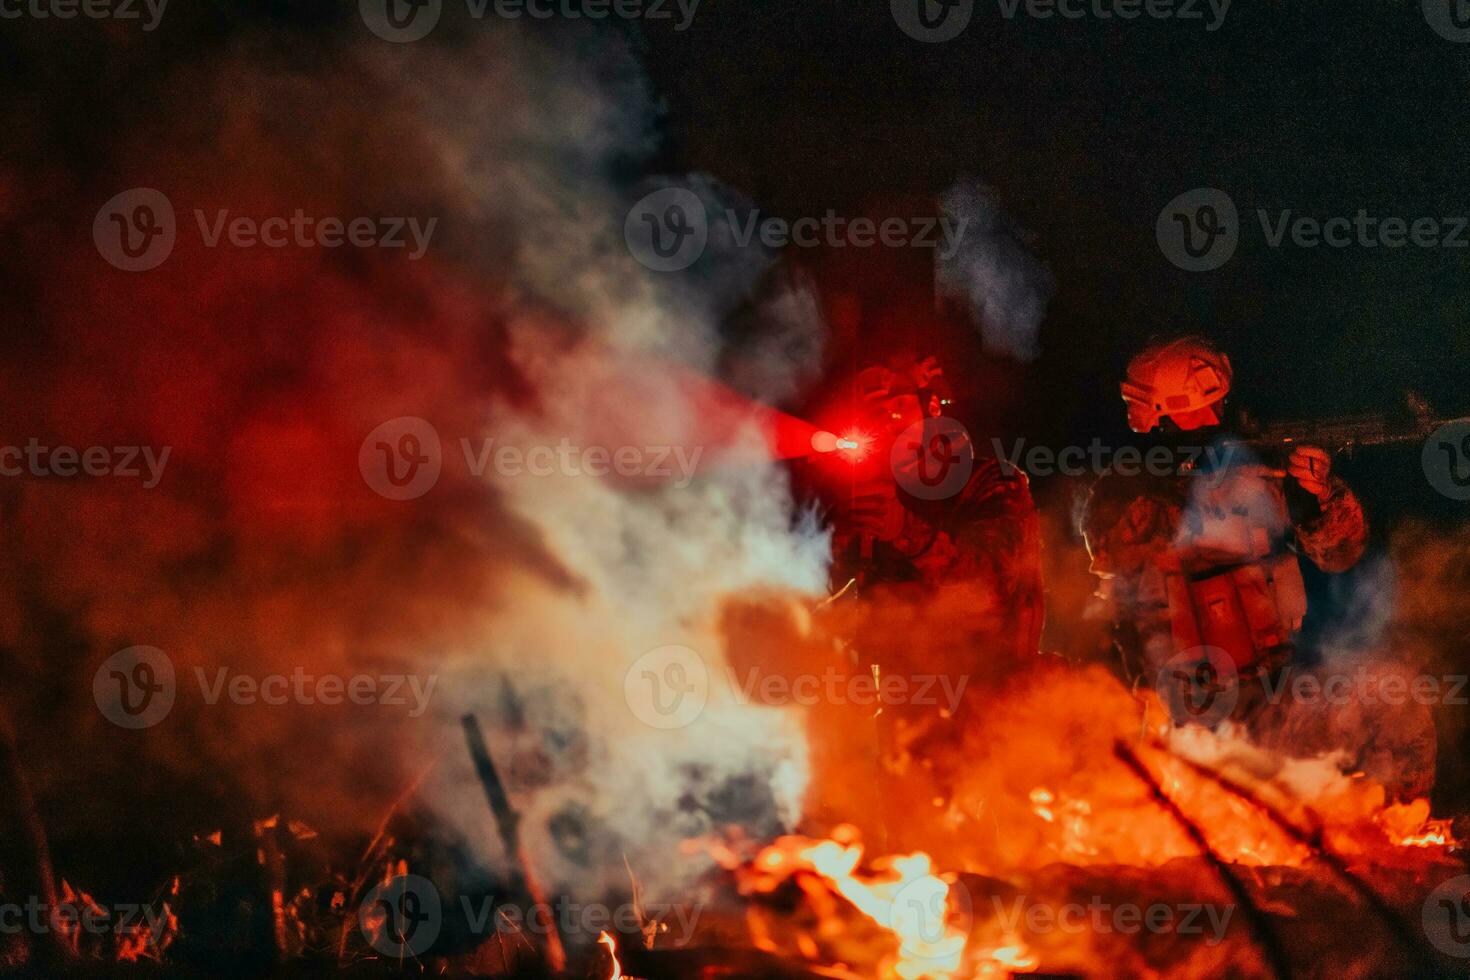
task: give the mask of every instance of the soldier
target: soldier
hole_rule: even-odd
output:
[[[1350,489],[1331,470],[1331,456],[1316,447],[1298,446],[1291,451],[1284,480],[1280,471],[1235,452],[1221,466],[1197,468],[1184,475],[1103,476],[1091,492],[1083,522],[1094,574],[1099,576],[1119,634],[1127,673],[1152,678],[1180,652],[1205,645],[1225,650],[1238,672],[1278,668],[1290,659],[1293,641],[1306,610],[1305,589],[1293,545],[1326,572],[1342,572],[1360,560],[1367,537],[1362,508]],[[1158,434],[1163,442],[1183,436],[1201,446],[1222,439],[1223,403],[1231,387],[1231,364],[1225,355],[1197,336],[1150,346],[1131,361],[1122,390],[1132,431]]]
[[[1018,657],[1037,652],[1043,620],[1039,520],[1026,475],[990,457],[977,457],[965,428],[948,417],[954,401],[936,359],[900,355],[857,373],[852,394],[859,407],[851,484],[834,506],[833,583],[838,589],[851,582],[864,590],[885,589],[930,595],[955,586],[984,594],[984,602],[972,608],[993,648],[998,641]]]
[[[1043,618],[1039,519],[1025,474],[976,455],[962,424],[947,416],[955,409],[949,387],[934,358],[899,355],[859,371],[845,383],[840,418],[825,418],[844,446],[819,457],[811,474],[832,514],[832,587],[840,599],[823,603],[822,632],[837,643],[815,644],[805,661],[783,644],[783,667],[794,670],[840,670],[852,695],[810,709],[813,783],[822,790],[810,809],[817,820],[855,821],[885,850],[963,848],[968,830],[952,806],[953,790],[973,760],[964,743],[992,686],[1036,661]]]
[[[1350,570],[1363,555],[1368,529],[1362,507],[1350,488],[1333,472],[1331,455],[1313,446],[1295,445],[1284,460],[1261,460],[1223,435],[1223,408],[1233,378],[1229,358],[1205,340],[1191,336],[1152,345],[1131,360],[1122,389],[1130,428],[1168,444],[1214,445],[1213,462],[1184,467],[1183,472],[1103,476],[1091,490],[1082,527],[1128,680],[1157,686],[1177,721],[1196,720],[1211,727],[1228,716],[1248,726],[1261,742],[1274,742],[1289,732],[1295,745],[1281,745],[1302,755],[1333,747],[1358,750],[1369,759],[1364,736],[1335,730],[1329,711],[1296,711],[1280,698],[1283,670],[1296,659],[1297,638],[1308,607],[1299,554],[1329,574]],[[1408,792],[1423,788],[1426,751],[1430,779],[1434,768],[1432,725],[1425,746],[1426,711],[1413,717],[1387,720],[1388,742],[1401,743],[1413,763],[1372,773]]]

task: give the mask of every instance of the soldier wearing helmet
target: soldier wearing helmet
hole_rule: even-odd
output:
[[[1345,700],[1283,696],[1286,683],[1312,676],[1323,690],[1342,679],[1342,665],[1304,666],[1296,642],[1308,604],[1298,556],[1332,574],[1356,565],[1364,551],[1367,528],[1361,505],[1320,449],[1296,444],[1284,460],[1260,460],[1225,437],[1215,463],[1173,475],[1100,478],[1089,497],[1083,519],[1086,541],[1128,675],[1157,688],[1176,722],[1212,725],[1231,717],[1260,745],[1302,757],[1334,752],[1348,769],[1365,773],[1401,799],[1427,795],[1434,783],[1437,742],[1430,709],[1411,699],[1378,698],[1377,686],[1408,685],[1412,667],[1379,650],[1347,651],[1355,676],[1369,681],[1362,694]],[[1122,389],[1131,428],[1160,441],[1189,441],[1196,445],[1220,438],[1232,376],[1229,358],[1201,337],[1185,337],[1148,347],[1131,361]]]
[[[899,355],[860,371],[850,381],[849,396],[858,409],[855,428],[862,433],[861,455],[845,468],[846,486],[829,486],[828,496],[833,505],[833,585],[839,588],[850,582],[863,589],[917,590],[929,596],[952,586],[978,589],[987,599],[976,607],[976,615],[989,621],[985,632],[998,642],[1002,636],[1017,655],[1037,652],[1043,619],[1039,520],[1026,475],[976,453],[964,427],[949,417],[952,395],[936,359]]]
[[[913,696],[827,700],[812,709],[813,784],[823,786],[818,819],[860,820],[868,834],[885,833],[893,847],[928,846],[962,835],[948,806],[913,807],[912,800],[947,801],[973,759],[965,740],[983,710],[986,687],[1031,665],[1038,653],[1043,620],[1040,523],[1026,474],[977,453],[964,427],[951,414],[961,411],[935,359],[900,353],[869,365],[841,381],[814,413],[825,430],[857,448],[820,454],[804,472],[831,518],[833,562],[831,584],[840,601],[823,603],[823,621],[840,643],[807,645],[806,671],[839,669],[856,685],[872,682],[885,690],[910,683]],[[920,693],[919,688],[937,680],[949,693]],[[791,670],[793,644],[784,644],[782,664]]]
[[[1192,667],[1204,665],[1215,679],[1227,674],[1235,716],[1248,715],[1254,704],[1249,679],[1269,676],[1291,660],[1307,605],[1298,554],[1330,573],[1352,568],[1364,551],[1367,527],[1358,498],[1332,470],[1331,456],[1312,446],[1296,446],[1285,461],[1261,461],[1226,439],[1219,465],[1187,469],[1177,475],[1104,476],[1091,491],[1082,524],[1093,567],[1111,614],[1127,674],[1150,684],[1176,673],[1190,683],[1200,676]],[[1230,359],[1203,338],[1189,336],[1151,345],[1130,362],[1122,389],[1130,428],[1165,443],[1187,441],[1202,447],[1223,439],[1224,403],[1233,380]],[[1191,657],[1201,662],[1173,671]]]

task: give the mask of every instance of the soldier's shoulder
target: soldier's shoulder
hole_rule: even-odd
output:
[[[1105,472],[1094,481],[1083,503],[1082,514],[1084,528],[1098,530],[1111,526],[1137,501],[1152,500],[1164,506],[1178,502],[1183,493],[1180,478],[1137,473],[1124,473],[1110,470]]]

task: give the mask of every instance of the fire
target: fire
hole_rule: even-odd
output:
[[[625,980],[617,953],[616,940],[605,930],[600,933],[599,942],[607,947],[611,961],[611,972],[607,980]]]
[[[865,864],[855,828],[845,826],[834,829],[833,839],[817,840],[794,836],[782,838],[761,850],[750,864],[736,867],[744,892],[770,892],[787,879],[811,873],[866,918],[889,933],[899,948],[877,968],[880,978],[946,980],[961,976],[989,976],[1001,968],[1009,972],[1024,972],[1035,968],[1038,961],[1017,937],[1007,936],[1006,944],[978,956],[965,956],[972,915],[964,890],[937,872],[930,856],[923,852],[879,858]],[[826,936],[839,934],[843,927],[835,909],[827,907],[819,932]],[[798,942],[804,954],[815,959],[814,943]],[[813,900],[813,907],[821,910],[826,903]],[[802,886],[811,899],[812,888]]]
[[[892,972],[906,980],[927,976],[946,979],[958,970],[967,934],[951,926],[947,884],[932,873],[932,862],[926,853],[891,858],[893,876],[865,881],[854,873],[863,855],[859,844],[846,847],[830,839],[800,851],[798,856],[826,879],[838,894],[879,925],[891,930],[900,942],[899,960],[893,965]]]
[[[1386,835],[1399,846],[1423,848],[1452,846],[1458,844],[1451,831],[1451,819],[1431,819],[1428,800],[1416,800],[1409,803],[1394,804],[1385,808],[1378,820]]]
[[[1350,866],[1410,867],[1455,844],[1448,822],[1432,819],[1428,800],[1393,803],[1381,785],[1344,767],[1336,756],[1291,759],[1253,745],[1238,729],[1171,728],[1160,706],[1148,704],[1151,723],[1140,732],[1137,697],[1099,670],[1039,670],[995,698],[955,736],[963,763],[940,795],[920,762],[890,773],[870,807],[844,806],[839,813],[851,823],[823,824],[822,836],[788,836],[757,843],[727,838],[705,845],[750,902],[745,914],[750,944],[766,953],[890,980],[955,980],[1072,968],[1094,956],[1118,955],[1117,936],[1094,932],[1071,940],[1023,926],[997,911],[1019,894],[1036,897],[1064,881],[1104,881],[1088,868],[1127,867],[1125,890],[1149,880],[1176,885],[1196,873],[1198,894],[1217,895],[1222,886],[1201,857],[1200,833],[1214,855],[1231,867],[1300,869],[1297,879],[1316,881],[1329,859]],[[856,770],[836,764],[820,770],[816,790],[827,807]],[[1128,744],[1182,820],[1114,755],[1114,744]],[[918,755],[920,742],[895,738],[900,750]],[[881,832],[889,857],[867,853]]]

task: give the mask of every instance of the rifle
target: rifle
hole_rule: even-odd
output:
[[[1409,415],[1396,417],[1378,413],[1350,414],[1303,421],[1256,423],[1247,416],[1242,420],[1241,435],[1230,441],[1268,453],[1288,453],[1298,445],[1316,446],[1333,454],[1344,453],[1350,456],[1359,448],[1422,442],[1444,426],[1462,422],[1470,427],[1470,416],[1451,418],[1437,416],[1420,396],[1409,394],[1408,400]]]

